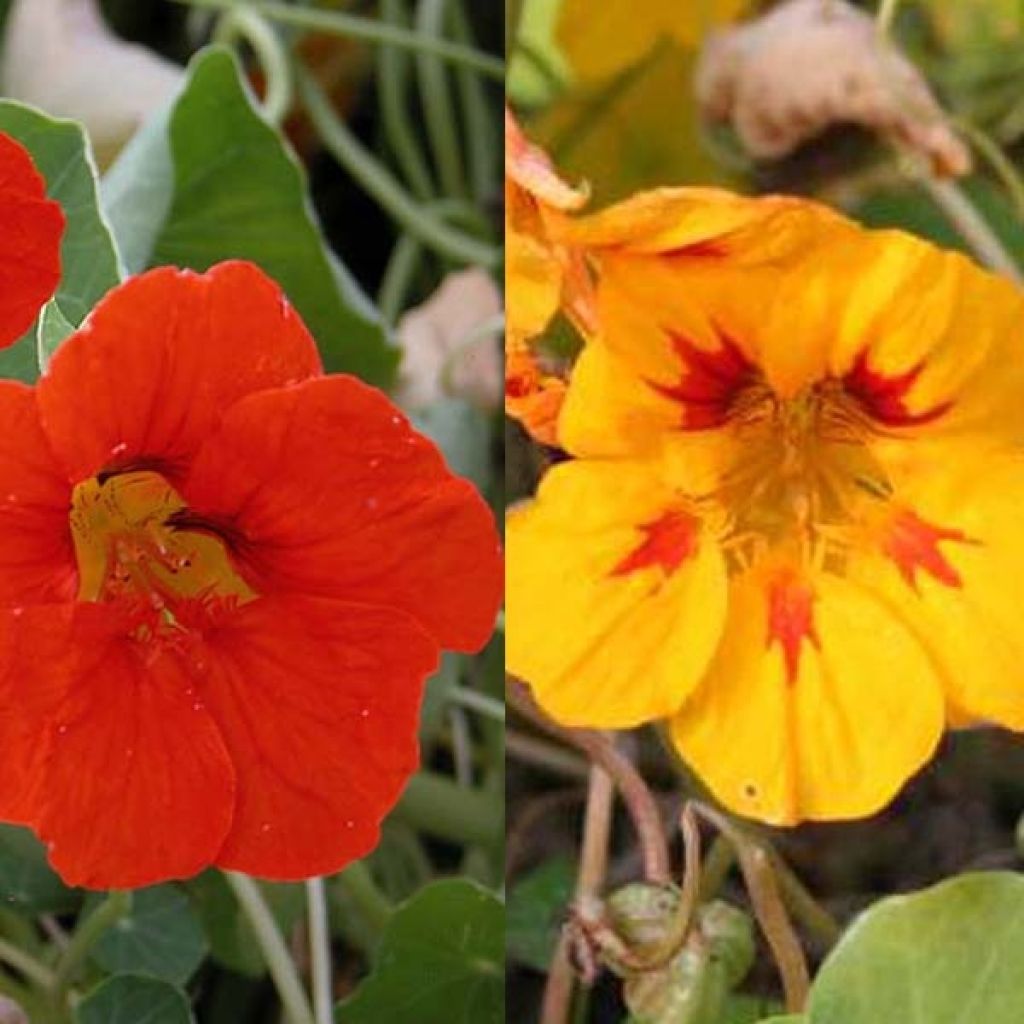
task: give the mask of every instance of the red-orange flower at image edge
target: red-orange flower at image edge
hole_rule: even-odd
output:
[[[0,348],[11,345],[32,325],[42,306],[54,292],[60,279],[60,242],[64,227],[64,216],[58,204],[46,198],[45,182],[36,169],[28,152],[9,136],[0,133],[0,310]]]
[[[191,875],[212,864],[268,878],[291,879],[334,872],[376,845],[380,823],[418,763],[417,720],[424,680],[437,664],[440,648],[476,651],[491,634],[501,594],[501,560],[493,516],[471,484],[449,473],[440,454],[381,393],[348,376],[324,376],[313,340],[276,285],[251,264],[221,263],[203,276],[166,267],[130,280],[110,293],[78,332],[63,344],[35,388],[0,381],[0,680],[0,819],[29,825],[48,844],[52,864],[68,883],[99,888],[128,888]]]

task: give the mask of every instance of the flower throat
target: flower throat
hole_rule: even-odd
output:
[[[92,602],[124,601],[143,605],[160,614],[166,623],[174,624],[176,607],[183,603],[221,599],[244,602],[257,596],[233,568],[223,539],[211,533],[177,528],[173,520],[188,510],[184,501],[159,473],[147,469],[93,477],[77,485],[73,490],[70,521],[79,575],[78,600]]]

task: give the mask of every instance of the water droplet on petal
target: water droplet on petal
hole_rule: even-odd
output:
[[[24,612],[24,608],[20,606],[12,608],[11,612],[14,617],[20,617]]]
[[[60,735],[64,735],[68,732],[68,727],[66,724],[62,724],[57,727],[57,733]]]
[[[192,710],[197,712],[203,710],[204,706],[202,702],[197,701],[192,704]]]
[[[368,464],[371,469],[375,469],[379,467],[382,461],[380,457],[375,457],[368,460]]]
[[[402,418],[398,415],[392,415],[391,420],[392,425],[400,425],[402,422]]]
[[[111,449],[111,455],[115,457],[124,454],[128,450],[128,446],[126,442],[120,442]]]
[[[13,492],[6,493],[5,499],[7,503],[15,503],[18,499],[17,494]]]
[[[354,828],[355,824],[354,820],[348,819],[345,823],[346,828],[350,828],[348,829]]]
[[[373,497],[366,499],[365,506],[367,509],[372,511],[377,509],[379,506],[379,499]]]
[[[261,833],[267,833],[271,831],[271,824],[266,822],[261,824],[260,829]]]

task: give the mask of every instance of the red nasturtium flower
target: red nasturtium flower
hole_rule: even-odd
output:
[[[58,204],[46,198],[45,183],[25,149],[9,136],[0,134],[0,228],[3,234],[3,245],[0,251],[0,348],[13,343],[31,326],[44,302],[54,293],[60,277],[60,241],[64,226],[64,216]]]
[[[675,747],[724,804],[740,813],[777,824],[864,816],[880,809],[933,753],[946,723],[977,719],[1024,730],[1024,644],[1018,623],[1024,592],[1024,456],[1024,364],[1019,349],[1024,297],[1011,283],[905,233],[866,231],[814,203],[782,199],[751,200],[683,188],[643,196],[578,223],[578,243],[595,247],[600,330],[575,365],[559,422],[559,441],[573,458],[548,472],[534,501],[512,512],[508,526],[507,662],[549,713],[567,724],[617,728],[664,720]],[[614,249],[600,248],[609,231],[621,241]]]
[[[277,287],[252,264],[221,263],[203,276],[166,267],[130,280],[113,291],[55,355],[36,388],[0,383],[0,714],[0,818],[30,825],[49,846],[52,863],[68,882],[94,887],[132,887],[193,874],[210,863],[280,880],[333,871],[374,846],[379,824],[417,763],[416,726],[423,680],[436,665],[439,649],[477,650],[491,633],[501,590],[499,546],[491,513],[470,484],[449,474],[440,455],[381,393],[348,376],[324,376],[313,340]]]

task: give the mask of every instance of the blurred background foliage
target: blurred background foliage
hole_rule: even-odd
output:
[[[906,226],[945,245],[964,245],[934,203],[905,181],[890,155],[870,136],[853,128],[837,130],[778,164],[756,165],[718,132],[707,131],[700,123],[691,79],[701,43],[710,32],[772,6],[757,0],[712,0],[683,4],[661,0],[615,5],[599,18],[584,0],[522,0],[519,6],[520,33],[510,61],[509,96],[522,115],[531,135],[546,146],[569,177],[589,181],[598,206],[657,184],[717,184],[745,191],[783,191],[820,196],[875,226]],[[908,0],[900,4],[893,33],[928,78],[949,112],[984,131],[1014,158],[1024,153],[1024,56],[1020,47],[1024,7],[1015,0]],[[1024,257],[1024,232],[1009,196],[982,160],[966,186],[1014,254]],[[859,3],[870,12],[875,4]]]

